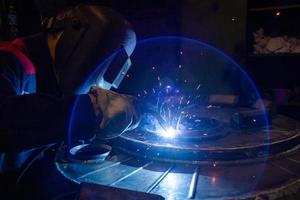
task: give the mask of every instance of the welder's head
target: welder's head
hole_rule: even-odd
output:
[[[64,93],[72,93],[77,92],[86,79],[102,62],[106,58],[118,49],[123,50],[128,58],[129,58],[135,48],[136,40],[135,34],[128,22],[119,14],[111,9],[99,6],[95,4],[81,4],[68,9],[67,9],[56,16],[51,18],[48,20],[46,29],[49,49],[56,69],[58,73],[60,84]]]

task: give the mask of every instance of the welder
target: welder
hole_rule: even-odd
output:
[[[135,34],[128,22],[120,15],[113,10],[93,4],[81,4],[65,9],[55,16],[44,20],[42,32],[28,37],[9,42],[0,42],[0,152],[9,153],[16,153],[51,143],[62,141],[66,138],[69,118],[75,99],[79,105],[77,109],[82,111],[76,120],[79,122],[76,126],[77,135],[84,137],[91,137],[87,133],[94,132],[108,134],[116,136],[133,125],[137,117],[131,96],[114,92],[105,87],[100,88],[97,82],[104,72],[109,71],[110,63],[99,70],[99,65],[110,55],[117,50],[123,52],[126,58],[130,57],[135,47]],[[99,72],[97,77],[86,82],[87,78],[96,68]]]

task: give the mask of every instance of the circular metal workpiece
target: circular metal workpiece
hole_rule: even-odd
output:
[[[150,133],[136,131],[125,133],[115,142],[115,146],[125,152],[136,156],[149,158],[155,160],[191,163],[206,161],[220,160],[224,161],[229,160],[260,159],[264,159],[268,157],[285,151],[299,144],[300,139],[299,134],[299,123],[292,119],[282,116],[272,118],[272,127],[264,127],[252,129],[238,129],[230,128],[230,124],[225,121],[219,125],[211,129],[207,129],[204,133],[215,136],[212,140],[206,140],[202,138],[202,140],[184,140],[180,137],[168,138],[159,137]],[[217,114],[214,109],[214,114],[220,116],[227,118],[232,114],[226,110],[219,109]]]

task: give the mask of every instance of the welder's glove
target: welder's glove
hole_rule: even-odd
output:
[[[105,90],[98,87],[92,87],[90,90],[89,95],[91,98],[94,109],[96,116],[100,119],[99,124],[96,131],[98,137],[105,139],[108,139],[116,137],[120,135],[126,131],[131,130],[137,127],[140,120],[139,114],[136,111],[134,104],[135,99],[133,96],[121,94],[108,90]]]

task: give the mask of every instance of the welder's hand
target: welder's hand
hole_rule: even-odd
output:
[[[109,90],[105,90],[97,87],[92,87],[89,92],[96,116],[98,116],[101,120],[98,128],[99,136],[107,139],[119,136],[121,134],[126,131],[131,130],[137,127],[140,120],[139,114],[136,111],[134,104],[135,100],[133,96],[126,95],[117,93]]]

